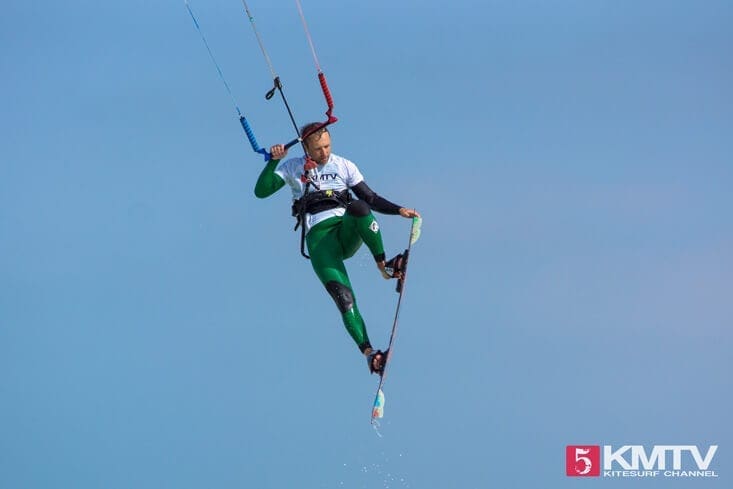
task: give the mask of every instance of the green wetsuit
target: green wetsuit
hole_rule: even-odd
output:
[[[366,244],[376,261],[384,260],[385,256],[381,232],[370,207],[387,214],[399,214],[399,207],[374,194],[361,179],[352,189],[361,199],[351,201],[340,215],[327,215],[323,220],[319,220],[307,231],[306,242],[312,266],[318,277],[334,300],[341,313],[344,326],[354,341],[362,352],[371,347],[364,321],[359,311],[354,292],[344,262],[358,251],[362,243]],[[278,168],[279,160],[269,161],[262,171],[255,186],[255,195],[259,198],[267,198],[286,185],[286,180],[280,175],[284,173],[292,187],[299,188],[297,182],[284,170]],[[321,182],[335,181],[341,177],[327,174]],[[289,173],[293,173],[297,165],[293,164]],[[333,155],[329,162],[335,158],[341,158]],[[285,166],[294,160],[287,160]],[[356,169],[357,176],[361,176]]]

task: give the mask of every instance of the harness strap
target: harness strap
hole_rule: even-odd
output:
[[[351,200],[351,195],[348,189],[339,192],[331,190],[320,190],[313,192],[308,192],[309,181],[306,185],[306,192],[301,198],[294,201],[292,207],[292,214],[296,219],[295,231],[301,226],[301,254],[306,258],[310,258],[305,252],[305,235],[306,233],[304,220],[306,214],[314,214],[339,207],[346,208]]]

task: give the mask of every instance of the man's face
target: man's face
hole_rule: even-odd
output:
[[[330,135],[328,132],[324,132],[318,135],[314,135],[308,138],[306,146],[309,156],[320,165],[325,164],[329,159],[331,152],[331,144]]]

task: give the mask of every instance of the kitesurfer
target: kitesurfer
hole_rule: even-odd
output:
[[[291,188],[293,199],[293,214],[303,228],[303,235],[314,271],[338,307],[345,327],[359,349],[366,357],[370,372],[382,374],[387,354],[372,347],[344,263],[365,243],[373,256],[381,275],[386,279],[401,278],[402,254],[386,261],[381,231],[372,211],[409,218],[421,216],[416,210],[397,205],[378,195],[368,187],[360,171],[352,161],[332,153],[330,132],[319,123],[312,123],[301,128],[306,156],[284,160],[288,150],[280,144],[271,147],[271,159],[262,171],[255,186],[255,195],[259,198],[269,197],[287,184]]]

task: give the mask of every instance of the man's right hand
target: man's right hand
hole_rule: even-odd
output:
[[[278,145],[273,145],[270,149],[271,156],[273,160],[282,160],[286,156],[288,151],[283,144],[276,144]]]

